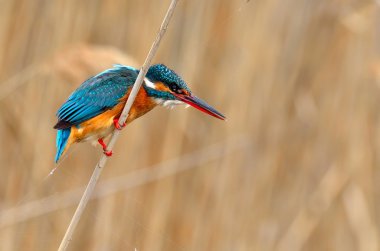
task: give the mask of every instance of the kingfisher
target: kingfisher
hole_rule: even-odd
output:
[[[139,70],[131,66],[117,65],[98,74],[88,79],[79,86],[69,97],[65,103],[61,106],[57,112],[58,121],[54,127],[57,131],[56,142],[56,146],[57,150],[55,158],[56,164],[64,153],[66,153],[70,146],[75,143],[87,141],[96,141],[102,146],[105,156],[112,156],[112,151],[108,151],[104,139],[111,134],[114,129],[120,130],[128,124],[150,111],[157,106],[172,107],[183,104],[189,105],[205,113],[225,121],[225,116],[199,98],[192,94],[185,81],[171,69],[163,64],[155,64],[149,68],[145,77],[142,85],[130,110],[129,115],[125,123],[121,125],[119,123],[119,118],[139,73]]]

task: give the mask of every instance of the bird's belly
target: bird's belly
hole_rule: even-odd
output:
[[[108,111],[95,117],[89,120],[84,122],[77,126],[73,126],[71,130],[72,136],[76,142],[85,141],[91,141],[106,137],[111,134],[114,128],[113,120],[117,114]]]
[[[96,141],[100,138],[104,138],[108,136],[112,133],[113,129],[113,127],[111,126],[107,128],[101,128],[101,129],[90,132],[85,135],[84,136],[81,141]]]

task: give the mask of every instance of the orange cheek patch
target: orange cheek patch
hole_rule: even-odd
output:
[[[155,89],[161,91],[167,92],[171,92],[169,88],[161,82],[157,82],[156,84],[155,82]]]

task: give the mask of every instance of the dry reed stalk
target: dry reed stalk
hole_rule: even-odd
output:
[[[310,197],[308,201],[301,209],[292,222],[282,238],[279,241],[276,250],[302,250],[305,243],[311,235],[314,230],[321,219],[321,215],[323,215],[338,198],[340,194],[349,181],[349,174],[343,171],[334,165],[328,170],[319,183],[318,187]]]
[[[210,146],[204,147],[200,149],[154,165],[139,169],[126,175],[116,177],[100,182],[90,200],[99,199],[122,191],[126,191],[136,187],[144,185],[185,171],[196,167],[203,166],[212,161],[215,161],[224,157],[229,154],[244,150],[252,146],[246,136],[240,135]],[[52,195],[12,208],[0,212],[0,229],[44,215],[74,205],[81,197],[82,192],[85,188],[82,187],[73,189],[62,194],[59,197]],[[176,164],[180,161],[181,165]]]
[[[162,38],[166,31],[171,18],[173,15],[178,0],[172,0],[167,12],[161,25],[160,29],[156,38],[141,69],[130,94],[119,120],[119,124],[122,125],[126,120],[131,107],[142,84],[144,78],[150,66],[152,60],[155,55],[160,44]],[[73,233],[89,200],[102,171],[105,166],[107,161],[107,156],[103,154],[101,158],[96,166],[84,193],[67,230],[63,238],[58,250],[61,251],[66,250],[72,238]],[[115,144],[120,134],[120,130],[114,130],[108,145],[107,151],[112,151],[113,147]]]
[[[32,65],[20,72],[16,75],[6,81],[3,82],[0,86],[0,100],[1,100],[7,97],[14,91],[18,88],[19,88],[24,84],[28,83],[27,81],[41,73],[44,69],[41,65],[42,64],[38,64],[36,65]]]
[[[370,207],[368,202],[366,199],[362,188],[353,182],[344,190],[343,195],[343,203],[345,210],[347,214],[348,221],[355,236],[357,243],[358,243],[357,250],[362,251],[374,251],[379,250],[379,245],[378,232],[370,211]],[[364,228],[367,231],[363,231]]]
[[[97,199],[88,204],[68,249],[79,250],[107,249],[112,250],[189,250],[273,250],[286,234],[300,211],[308,211],[314,192],[320,189],[319,183],[329,167],[336,165],[342,172],[355,171],[326,211],[319,213],[305,225],[300,224],[291,237],[305,250],[358,250],[364,240],[358,233],[371,233],[370,225],[354,217],[368,215],[377,230],[376,239],[379,244],[380,175],[378,171],[380,146],[379,106],[380,68],[371,73],[372,65],[379,62],[379,36],[377,15],[379,4],[373,3],[372,11],[364,11],[366,1],[323,1],[279,0],[253,1],[248,6],[240,0],[182,1],[176,8],[176,14],[155,59],[174,65],[195,91],[232,118],[224,127],[190,109],[186,111],[157,109],[130,125],[120,138],[126,140],[97,184],[92,197],[96,197],[103,180],[134,173],[132,169],[148,166],[210,144],[239,133],[245,133],[254,146],[249,153],[236,151],[209,163],[198,163],[203,168],[195,168],[128,190]],[[107,1],[44,1],[4,0],[0,9],[0,89],[10,77],[23,72],[27,67],[44,61],[60,50],[64,65],[49,64],[50,70],[29,79],[0,102],[0,170],[2,174],[0,183],[1,211],[51,195],[58,201],[66,199],[66,193],[78,187],[77,196],[69,207],[3,228],[0,232],[0,250],[52,250],[57,249],[93,170],[85,167],[94,167],[102,152],[81,144],[59,170],[47,180],[41,181],[50,170],[54,152],[54,132],[51,128],[55,111],[61,101],[62,93],[68,94],[75,84],[116,62],[140,67],[156,34],[150,30],[160,23],[169,3],[125,0]],[[107,51],[108,60],[84,48],[77,51],[72,45],[86,42],[96,45],[109,45],[122,50],[139,60],[140,64],[119,62]],[[357,185],[364,194],[367,206],[359,207],[357,194],[348,192],[350,184]],[[347,211],[347,200],[356,207]],[[143,151],[147,158],[137,157]],[[169,123],[151,123],[158,120]],[[360,209],[358,216],[351,214]],[[125,159],[122,152],[129,154]]]

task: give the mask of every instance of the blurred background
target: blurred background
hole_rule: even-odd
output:
[[[154,62],[164,63],[175,70],[184,78],[195,93],[227,116],[228,121],[223,122],[201,113],[192,108],[168,110],[159,107],[132,123],[124,130],[102,175],[95,193],[79,223],[69,250],[298,250],[380,250],[380,116],[380,33],[379,2],[367,0],[251,0],[181,0]],[[53,174],[48,175],[54,167],[56,111],[72,91],[89,77],[118,63],[141,67],[153,41],[170,1],[136,0],[92,1],[54,0],[0,0],[0,250],[56,250],[64,234],[95,165],[101,154],[101,149],[86,143],[73,147]]]

